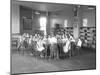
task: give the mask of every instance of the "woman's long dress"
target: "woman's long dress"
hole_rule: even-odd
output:
[[[65,46],[63,47],[64,53],[67,53],[70,49],[71,45],[70,47],[70,42],[71,41],[67,40]]]
[[[37,43],[37,50],[40,52],[42,52],[44,49],[42,40],[39,40]]]

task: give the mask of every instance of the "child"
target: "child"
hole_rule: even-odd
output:
[[[81,45],[82,47],[82,42],[80,38],[79,38],[76,45],[77,51],[78,49],[78,55],[80,53]]]

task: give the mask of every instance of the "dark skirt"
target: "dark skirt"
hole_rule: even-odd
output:
[[[71,42],[71,51],[70,49],[71,53],[70,51],[72,57],[73,56],[74,56],[76,52],[75,47],[76,46],[74,42]]]
[[[57,45],[58,49],[58,54],[60,59],[63,55],[65,53],[63,51],[63,47],[62,43],[58,43]]]
[[[47,56],[50,56],[50,44],[47,44]]]

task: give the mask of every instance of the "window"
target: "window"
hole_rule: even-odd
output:
[[[83,21],[83,26],[86,27],[88,22],[88,19],[84,18]]]
[[[64,27],[67,27],[68,20],[64,20]]]
[[[40,17],[40,30],[43,30],[44,31],[44,35],[46,35],[46,25],[47,21],[46,17]]]

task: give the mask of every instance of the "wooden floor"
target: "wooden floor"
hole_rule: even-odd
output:
[[[31,73],[40,72],[44,72],[59,71],[63,71],[67,70],[65,71],[74,70],[80,70],[95,69],[96,67],[96,56],[95,52],[87,51],[83,51],[82,54],[81,54],[77,56],[71,57],[73,58],[60,59],[56,60],[52,59],[49,60],[35,57],[31,56],[29,54],[21,55],[17,54],[19,53],[13,53],[12,55],[11,66],[12,70],[11,71],[12,74],[21,73]]]

